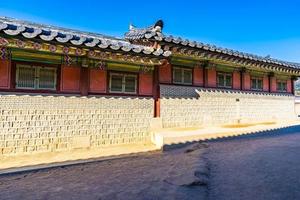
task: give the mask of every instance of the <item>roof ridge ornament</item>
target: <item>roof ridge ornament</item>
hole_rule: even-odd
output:
[[[134,30],[135,28],[135,27],[131,22],[129,25],[129,30]]]
[[[161,19],[157,21],[154,25],[152,30],[155,32],[162,32],[163,26],[164,28],[164,24],[163,19],[162,21]]]

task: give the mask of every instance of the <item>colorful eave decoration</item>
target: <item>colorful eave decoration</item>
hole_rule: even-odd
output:
[[[225,63],[231,64],[235,64],[236,66],[258,68],[275,71],[287,72],[289,73],[300,74],[300,64],[291,62],[283,61],[276,59],[272,58],[269,56],[264,57],[242,52],[237,51],[225,48],[218,47],[214,45],[206,44],[199,42],[186,39],[182,39],[181,37],[175,37],[171,35],[165,35],[161,32],[163,28],[163,24],[160,19],[155,25],[145,28],[137,28],[132,25],[129,27],[129,31],[125,35],[125,39],[129,41],[137,44],[141,44],[150,41],[159,43],[161,48],[167,51],[172,51],[172,57],[186,57],[191,59],[200,60],[213,60]]]
[[[60,28],[47,26],[5,18],[0,18],[0,33],[3,32],[2,37],[0,37],[0,46],[1,50],[7,48],[14,48],[39,51],[44,52],[48,52],[70,56],[86,57],[92,59],[107,61],[116,61],[141,65],[159,65],[165,62],[165,59],[172,53],[163,50],[141,45],[135,45],[121,39],[95,34]]]
[[[147,28],[137,28],[131,25],[128,32],[125,35],[125,39],[118,38],[92,33],[33,23],[4,17],[0,18],[0,54],[1,58],[9,58],[13,52],[9,49],[20,49],[59,54],[63,56],[63,62],[72,63],[72,57],[77,57],[94,60],[103,61],[119,62],[123,63],[143,66],[144,65],[152,66],[166,64],[170,58],[176,58],[189,59],[198,62],[208,61],[210,62],[228,65],[235,67],[258,69],[268,71],[277,71],[292,74],[298,76],[300,73],[300,64],[278,60],[270,57],[271,56],[264,57],[219,47],[212,45],[180,38],[171,35],[167,36],[162,33],[163,25],[163,21],[159,20],[153,25]]]

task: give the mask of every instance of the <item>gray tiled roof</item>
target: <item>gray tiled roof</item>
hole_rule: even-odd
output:
[[[25,21],[4,17],[0,17],[0,33],[2,32],[6,34],[11,36],[15,36],[19,35],[29,39],[36,38],[41,39],[45,41],[53,41],[61,43],[69,43],[77,46],[82,45],[89,47],[104,49],[118,50],[126,52],[140,53],[148,55],[160,56],[164,56],[166,57],[170,55],[170,52],[141,45],[136,45],[122,39],[103,35],[95,33],[86,32],[69,29],[58,27],[40,24]]]
[[[171,43],[177,45],[188,46],[186,47],[196,48],[213,52],[221,53],[245,59],[266,63],[279,65],[290,68],[299,69],[300,69],[300,63],[289,62],[276,59],[269,57],[270,56],[265,57],[243,52],[238,51],[230,49],[219,47],[210,44],[206,44],[199,42],[181,38],[182,37],[177,37],[170,35],[165,35],[160,32],[162,31],[156,31],[155,27],[151,26],[147,28],[136,28],[132,26],[131,25],[130,31],[125,34],[125,38],[129,41],[139,40],[144,39],[151,39],[162,42]]]

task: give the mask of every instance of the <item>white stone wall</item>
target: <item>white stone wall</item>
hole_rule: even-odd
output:
[[[300,117],[300,103],[298,102],[296,102],[295,105],[295,111],[298,118]]]
[[[161,115],[163,127],[183,127],[207,125],[241,123],[253,123],[266,121],[287,120],[295,119],[294,96],[290,95],[259,93],[233,91],[229,91],[212,89],[207,89],[192,87],[161,85]],[[200,97],[195,91],[196,88],[200,93]]]
[[[153,99],[149,98],[133,98],[111,97],[82,97],[27,95],[18,95],[0,94],[0,155],[22,154],[31,153],[61,151],[70,150],[76,148],[94,147],[97,148],[110,145],[114,145],[134,143],[146,143],[150,142],[150,122],[153,117]]]

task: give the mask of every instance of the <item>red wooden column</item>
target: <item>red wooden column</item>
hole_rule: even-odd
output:
[[[245,69],[246,68],[241,68],[239,72],[240,74],[240,89],[243,90],[244,86],[244,81],[242,80],[244,80],[243,76]]]
[[[153,89],[154,105],[154,117],[160,117],[160,88],[159,83],[160,75],[159,71],[160,73],[160,68],[165,66],[156,66],[154,67],[153,80]]]
[[[272,74],[268,74],[268,84],[269,88],[268,86],[268,92],[271,93],[271,80]]]
[[[288,80],[287,78],[287,93],[294,94],[293,89],[294,91],[294,82],[293,78],[289,78]]]
[[[298,80],[294,77],[293,77],[289,80],[291,80],[291,90],[293,91],[291,91],[294,96],[295,94],[295,80]]]
[[[202,68],[203,70],[203,87],[207,87],[207,68],[205,64],[204,63]]]

